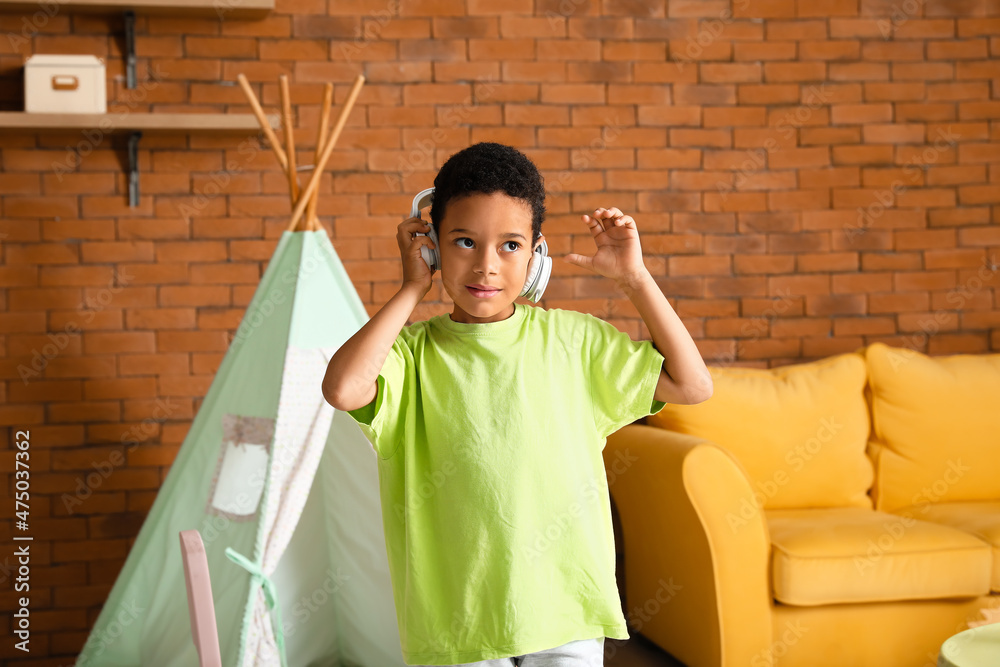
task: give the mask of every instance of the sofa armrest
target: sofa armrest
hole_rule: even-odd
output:
[[[770,543],[766,522],[745,472],[736,459],[720,446],[698,437],[644,425],[628,425],[608,437],[604,452],[609,488],[618,510],[623,537],[626,609],[630,625],[690,667],[768,665],[772,638],[772,598],[769,572]]]

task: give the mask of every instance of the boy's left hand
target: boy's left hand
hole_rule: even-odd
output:
[[[593,216],[583,215],[582,219],[588,225],[597,246],[597,252],[593,257],[572,253],[564,256],[565,261],[588,269],[614,280],[621,285],[635,281],[648,272],[643,261],[639,237],[635,222],[631,216],[625,215],[616,207],[596,209]]]

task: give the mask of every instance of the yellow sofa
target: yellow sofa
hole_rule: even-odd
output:
[[[1000,354],[932,356],[875,342],[855,352],[773,369],[713,367],[714,397],[698,405],[669,405],[642,424],[629,425],[609,437],[603,454],[622,539],[624,606],[630,626],[690,667],[933,667],[942,642],[980,618],[982,608],[1000,608]]]

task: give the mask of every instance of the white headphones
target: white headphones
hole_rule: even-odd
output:
[[[546,288],[552,272],[552,258],[547,256],[547,242],[543,239],[529,261],[527,278],[519,296],[524,296],[535,303],[540,300]],[[421,255],[432,271],[440,270],[441,265],[438,239],[432,223],[428,235],[417,231],[415,234],[429,237],[434,244],[434,249],[422,244],[420,249]],[[409,218],[419,218],[421,209],[432,204],[434,188],[430,187],[420,192],[414,198]]]

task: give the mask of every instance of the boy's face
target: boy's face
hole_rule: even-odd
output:
[[[514,313],[513,301],[519,296],[527,277],[527,271],[531,255],[532,213],[527,203],[500,192],[490,194],[476,193],[449,201],[439,227],[442,284],[456,305],[450,318],[456,322],[487,323],[506,319]],[[467,286],[477,284],[498,289],[481,297]]]

